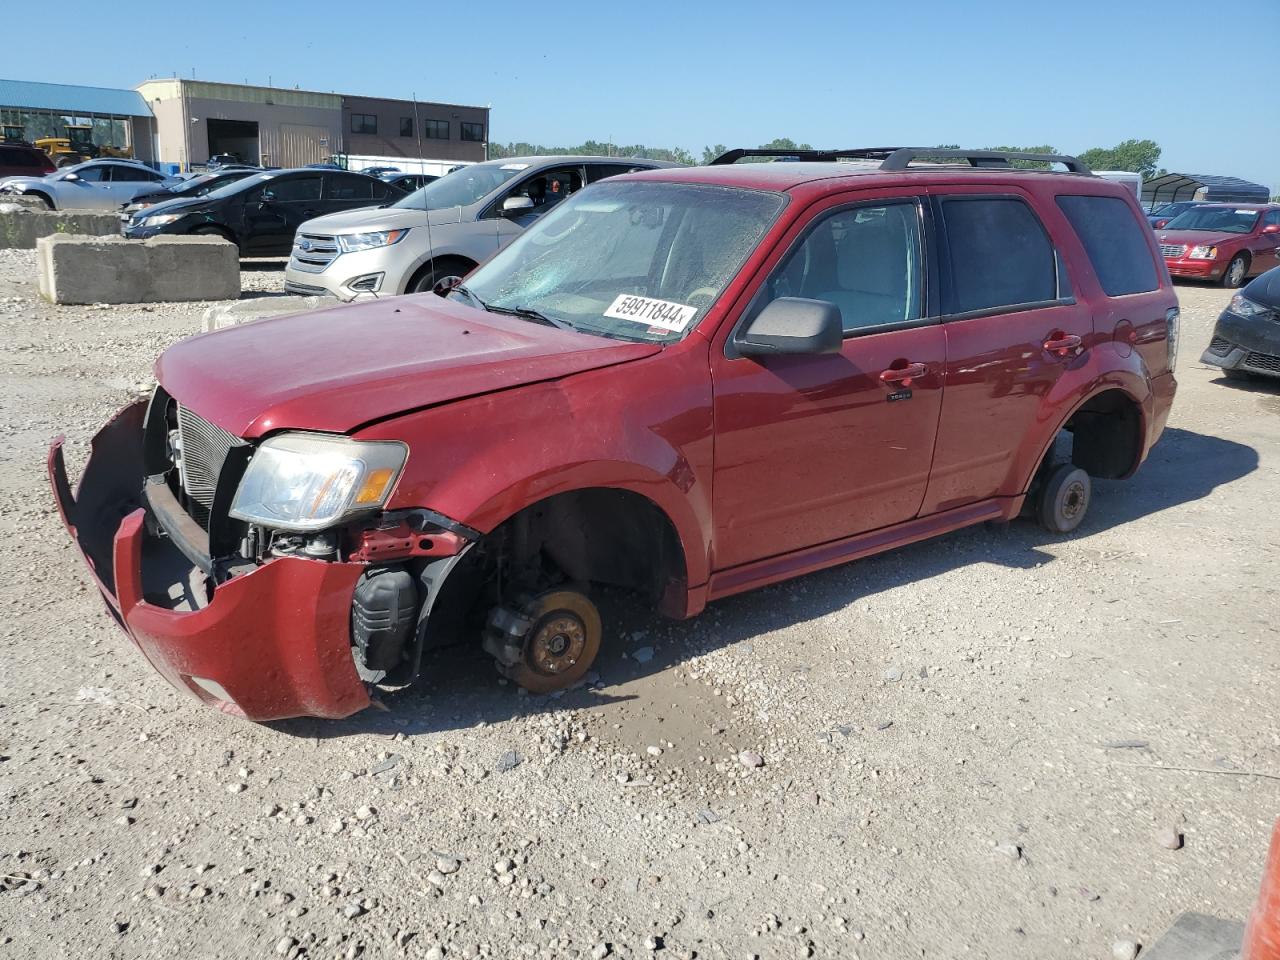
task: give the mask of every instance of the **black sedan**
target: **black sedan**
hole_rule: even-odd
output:
[[[302,168],[258,173],[219,188],[203,197],[175,198],[140,211],[124,225],[123,234],[130,238],[145,238],[162,234],[200,234],[221,236],[238,245],[242,256],[288,256],[296,230],[302,222],[327,214],[380,205],[401,197],[403,192],[376,178],[336,169]]]
[[[1229,379],[1246,379],[1254,375],[1280,377],[1280,266],[1257,277],[1237,293],[1217,320],[1210,345],[1201,357],[1201,362],[1221,368]]]
[[[381,174],[379,178],[402,190],[406,194],[411,193],[425,185],[440,178],[434,175],[414,173],[396,173]]]
[[[122,208],[121,219],[126,221],[132,218],[138,211],[162,202],[179,198],[202,197],[222,187],[251,175],[255,170],[238,170],[201,174],[182,181],[176,185],[137,196]]]

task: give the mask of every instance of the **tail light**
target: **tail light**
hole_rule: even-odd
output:
[[[1165,315],[1167,330],[1168,368],[1172,373],[1175,367],[1177,355],[1180,327],[1180,312],[1178,307],[1168,308]]]

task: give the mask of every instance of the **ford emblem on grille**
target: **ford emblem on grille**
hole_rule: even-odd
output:
[[[299,247],[302,251],[307,252],[312,251],[312,242],[308,239],[302,239],[299,243]]]

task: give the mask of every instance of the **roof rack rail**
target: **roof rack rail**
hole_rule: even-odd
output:
[[[1072,173],[1091,175],[1092,171],[1084,162],[1073,156],[1011,151],[981,150],[966,150],[926,147],[868,147],[862,148],[823,150],[788,150],[767,148],[730,150],[711,160],[711,165],[729,165],[748,157],[768,157],[806,162],[831,162],[842,159],[880,160],[880,170],[898,171],[907,169],[914,160],[927,158],[964,160],[972,167],[1005,169],[1010,167],[1010,161],[1017,160],[1062,164]]]

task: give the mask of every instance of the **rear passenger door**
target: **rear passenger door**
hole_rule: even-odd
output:
[[[930,480],[921,512],[926,515],[997,496],[1015,496],[1024,479],[1014,459],[1027,432],[1044,428],[1037,422],[1043,400],[1070,365],[1083,363],[1094,329],[1089,307],[1075,301],[1063,261],[1027,194],[1013,189],[935,187],[932,206],[939,228],[940,280],[946,348],[946,384]]]
[[[385,202],[388,188],[386,184],[371,177],[349,173],[338,173],[327,173],[324,178],[324,195],[322,199],[322,214],[333,213],[373,206]]]

